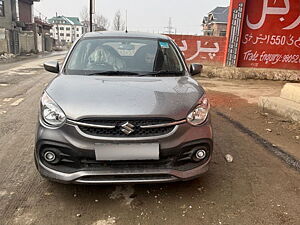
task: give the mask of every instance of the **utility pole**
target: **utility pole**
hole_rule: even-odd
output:
[[[128,33],[128,23],[127,12],[127,8],[126,11],[126,28],[125,32]]]
[[[93,13],[95,13],[95,0],[90,0],[90,32],[94,31],[93,30]]]
[[[57,25],[56,23],[57,27],[57,31],[58,39],[58,44],[60,44],[60,36],[59,31],[59,27],[58,23],[59,25],[58,21],[58,19],[57,21]],[[56,11],[56,18],[57,20],[58,18],[58,14]]]
[[[169,34],[171,34],[172,30],[172,21],[170,16],[169,20],[168,31]]]
[[[164,27],[168,30],[168,34],[171,34],[173,29],[175,28],[173,27],[172,26],[172,19],[170,16],[169,21],[169,23],[167,27]]]

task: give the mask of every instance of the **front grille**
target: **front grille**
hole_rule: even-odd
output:
[[[86,134],[94,136],[105,137],[144,137],[152,137],[165,135],[171,132],[175,127],[175,125],[165,127],[149,128],[141,128],[141,126],[153,125],[171,123],[175,121],[171,119],[119,119],[113,120],[109,119],[83,119],[79,122],[96,125],[115,126],[113,129],[103,128],[98,128],[81,125],[78,126],[80,130]],[[122,127],[127,121],[134,126],[131,134],[127,134],[122,131]]]

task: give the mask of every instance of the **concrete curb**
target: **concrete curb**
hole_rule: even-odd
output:
[[[284,117],[294,121],[300,122],[300,104],[280,97],[260,97],[258,105],[260,107],[265,111],[266,111],[277,114]]]
[[[300,103],[300,84],[291,83],[287,83],[283,88],[280,96],[281,98],[296,102],[296,103]]]
[[[285,85],[281,91],[281,93],[280,97],[260,97],[258,105],[265,111],[270,111],[282,116],[283,116],[289,119],[300,122],[300,84],[299,84],[287,83],[289,84],[285,84]]]

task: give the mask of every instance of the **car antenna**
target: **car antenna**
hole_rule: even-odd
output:
[[[127,8],[126,11],[126,28],[125,33],[128,33],[128,25],[127,12]]]

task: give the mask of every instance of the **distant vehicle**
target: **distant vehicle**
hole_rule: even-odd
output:
[[[35,153],[35,160],[37,168],[41,175],[51,180],[66,183],[93,184],[120,183],[138,183],[167,182],[193,179],[207,171],[213,150],[212,131],[209,113],[210,105],[203,89],[191,76],[201,72],[202,66],[198,64],[193,64],[188,68],[181,52],[174,42],[167,36],[140,33],[101,32],[85,34],[74,44],[61,67],[58,62],[44,63],[45,70],[59,74],[45,90],[41,98],[39,122],[37,130]]]

